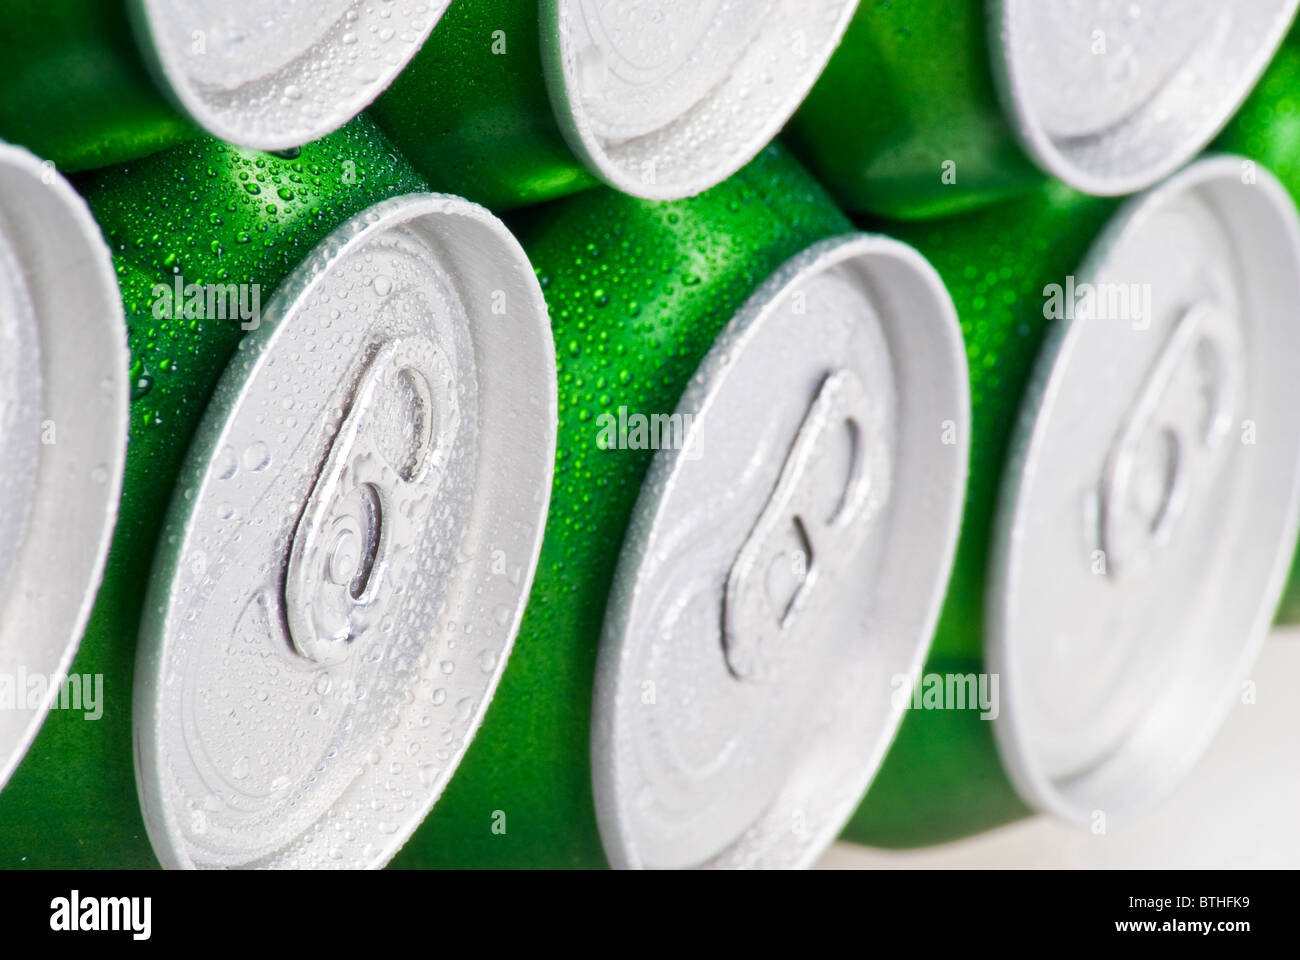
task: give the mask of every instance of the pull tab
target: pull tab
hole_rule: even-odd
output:
[[[1180,317],[1150,372],[1107,457],[1099,496],[1099,546],[1105,555],[1107,576],[1117,576],[1148,563],[1153,550],[1168,541],[1179,519],[1191,503],[1208,494],[1225,448],[1224,441],[1231,429],[1241,387],[1242,351],[1239,327],[1231,316],[1213,304],[1197,303]]]
[[[446,357],[425,338],[414,337],[388,342],[378,349],[358,384],[350,410],[335,439],[293,537],[284,590],[290,633],[295,650],[306,658],[326,665],[342,661],[356,642],[379,624],[408,578],[407,567],[445,471],[445,459],[459,427],[459,414]]]
[[[806,414],[771,495],[728,573],[723,608],[723,645],[729,669],[737,679],[759,681],[772,677],[786,654],[786,642],[818,588],[823,568],[843,568],[871,530],[870,520],[888,496],[889,464],[879,425],[872,422],[870,401],[858,378],[846,368],[827,376]],[[851,448],[847,473],[829,478],[832,444],[847,442]],[[832,487],[839,496],[828,505],[825,492]]]

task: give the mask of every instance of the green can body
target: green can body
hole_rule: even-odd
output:
[[[1249,158],[1272,172],[1286,188],[1296,203],[1300,205],[1300,24],[1292,30],[1257,87],[1212,146],[1214,150],[1237,154]],[[1300,624],[1300,551],[1298,551],[1277,614],[1277,621],[1284,624]]]
[[[853,229],[819,186],[780,148],[772,146],[728,181],[688,201],[643,201],[603,188],[538,209],[518,231],[541,279],[551,315],[558,363],[559,425],[556,469],[550,512],[530,603],[503,678],[481,728],[452,781],[424,823],[393,862],[397,867],[605,867],[593,802],[589,750],[594,674],[607,599],[625,532],[654,450],[601,450],[597,418],[620,408],[669,415],[713,341],[748,296],[783,262],[815,241]]]
[[[419,53],[371,110],[386,134],[436,190],[459,195],[499,211],[563,196],[595,185],[598,181],[569,150],[552,109],[543,73],[537,0],[479,0],[452,4]]]
[[[1048,183],[1024,198],[940,222],[890,225],[889,232],[920,250],[938,270],[955,303],[967,349],[972,397],[971,463],[963,521],[952,577],[924,674],[963,675],[984,672],[983,626],[993,522],[1013,430],[1026,405],[1026,387],[1051,321],[1044,316],[1045,288],[1075,273],[1090,245],[1119,204],[1117,200],[1087,197],[1057,183]],[[1029,814],[1002,769],[990,722],[977,710],[909,709],[884,763],[845,832],[846,839],[878,846],[901,847],[938,843],[975,833]]]
[[[861,2],[838,50],[785,132],[794,150],[846,210],[900,219],[929,218],[970,210],[1032,189],[1047,179],[1023,152],[1000,106],[992,71],[984,0],[911,0],[893,3]]]
[[[141,157],[197,136],[197,130],[175,110],[155,86],[136,45],[123,0],[7,0],[0,26],[0,139],[20,144],[67,173],[101,167]]]
[[[133,384],[128,455],[119,518],[101,589],[71,673],[103,677],[102,716],[89,720],[83,712],[54,710],[0,798],[0,867],[84,868],[157,866],[140,814],[133,769],[132,682],[141,609],[156,543],[182,462],[211,393],[245,332],[239,319],[169,319],[156,316],[160,291],[182,277],[185,284],[259,284],[263,304],[289,272],[338,224],[387,197],[426,189],[367,119],[361,118],[290,159],[234,148],[206,138],[125,166],[96,172],[79,183],[113,250],[129,328]]]

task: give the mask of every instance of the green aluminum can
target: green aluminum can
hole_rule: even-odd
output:
[[[1216,141],[1215,149],[1239,154],[1273,171],[1295,200],[1300,204],[1300,114],[1297,110],[1297,99],[1300,88],[1300,28],[1294,28],[1289,35],[1255,91]],[[1278,611],[1278,622],[1286,624],[1300,623],[1300,554],[1298,554]],[[1243,169],[1244,176],[1252,172]]]
[[[838,41],[856,3],[852,0],[774,0],[757,11],[743,4],[603,3],[587,0],[480,0],[454,4],[417,57],[374,107],[375,117],[404,155],[436,187],[500,210],[563,196],[603,181],[634,195],[658,199],[687,197],[715,184],[738,169],[775,135],[810,87]]]
[[[1085,192],[1115,196],[1151,185],[1191,159],[1229,117],[1265,66],[1297,8],[1291,0],[1225,5],[1209,2],[1132,6],[1102,2],[1047,4],[1026,0],[911,0],[905,3],[862,3],[840,47],[786,132],[791,144],[846,209],[904,220],[956,214],[1034,189],[1048,172]]]
[[[552,355],[540,290],[522,252],[491,214],[456,198],[433,196],[364,116],[290,158],[245,150],[206,139],[89,176],[80,185],[113,250],[130,332],[131,380],[130,440],[120,516],[103,584],[72,671],[103,678],[102,717],[60,712],[46,724],[0,799],[0,854],[6,866],[101,867],[375,864],[387,859],[426,809],[477,723],[476,700],[489,696],[509,643],[530,580],[529,537],[539,541],[553,452]],[[438,530],[471,507],[519,528],[520,547],[502,533],[503,586],[484,586],[498,608],[462,618],[498,645],[472,665],[444,652],[442,664],[462,663],[463,684],[449,675],[441,688],[449,710],[464,711],[457,729],[411,721],[415,740],[397,737],[417,788],[404,784],[402,802],[369,800],[361,766],[346,769],[383,823],[348,816],[356,834],[318,851],[309,840],[329,834],[284,818],[281,807],[314,809],[322,802],[311,786],[340,779],[329,759],[356,753],[339,724],[364,728],[347,710],[364,700],[375,718],[386,718],[394,690],[364,678],[392,669],[414,677],[417,665],[374,643],[374,633],[350,621],[341,638],[329,626],[357,611],[315,576],[312,545],[322,526],[340,531],[332,562],[359,565],[352,587],[375,620],[425,555],[419,532]],[[524,369],[502,374],[534,395],[507,415],[494,405],[512,390],[496,381],[476,399],[461,364],[475,335],[455,317],[481,319],[498,299],[510,309],[487,326],[507,338]],[[425,468],[449,436],[473,444],[474,407],[500,425],[480,432],[478,462],[519,505],[486,503],[472,472]],[[357,554],[348,511],[328,495],[364,479],[355,496],[367,549]],[[431,500],[420,493],[439,470],[447,474],[442,514],[421,521]],[[521,431],[504,449],[521,452],[514,462],[502,462],[488,442],[501,427]],[[478,284],[458,258],[461,249],[493,261]],[[411,466],[396,477],[377,466],[401,454],[403,441],[413,445]],[[465,299],[459,307],[446,284],[429,264],[446,263]],[[288,638],[276,618],[257,620],[260,604],[283,610],[294,631]],[[442,352],[426,344],[425,322],[456,341]],[[280,538],[256,559],[245,549],[270,529]],[[252,442],[230,445],[249,416],[259,429]],[[208,290],[234,292],[214,314],[205,304]],[[393,607],[382,622],[397,631],[410,614]],[[444,757],[409,749],[435,737]],[[409,642],[420,644],[438,635],[412,627]],[[201,767],[202,788],[195,797],[190,760]],[[445,607],[458,615],[465,602],[448,595]],[[482,524],[468,520],[464,550]],[[290,684],[256,674],[261,663]],[[331,394],[309,401],[301,391],[320,388]],[[212,473],[220,484],[218,504],[209,495]],[[201,636],[184,647],[189,622]],[[453,382],[469,391],[443,396]],[[480,568],[467,554],[461,569]]]
[[[1267,170],[1246,182],[1237,157],[1203,160],[1124,206],[1051,182],[1023,198],[940,222],[896,225],[893,231],[932,260],[953,294],[967,342],[973,406],[972,467],[961,539],[949,592],[923,676],[897,679],[909,711],[892,749],[844,835],[857,842],[891,848],[941,843],[1046,810],[1101,835],[1109,822],[1162,796],[1192,764],[1239,693],[1280,590],[1295,519],[1296,443],[1276,390],[1293,381],[1276,355],[1297,338],[1295,208]]]
[[[67,673],[88,618],[102,574],[117,513],[126,448],[128,396],[125,325],[109,251],[89,210],[72,185],[27,150],[0,142],[0,343],[0,481],[5,505],[0,517],[0,774],[1,790],[39,729],[48,710],[94,708],[99,701],[93,684]]]
[[[978,674],[985,671],[982,643],[988,560],[998,489],[1009,454],[1012,432],[1049,324],[1042,316],[1042,290],[1075,271],[1091,241],[1118,207],[1116,201],[1089,197],[1058,184],[1046,184],[1021,199],[935,224],[891,224],[894,234],[923,250],[944,279],[957,307],[967,345],[972,395],[971,469],[961,537],[944,607],[925,669],[926,674]],[[990,724],[973,711],[910,711],[865,800],[846,829],[845,838],[861,843],[891,847],[943,842],[1023,817],[1029,812],[1003,771]]]
[[[143,593],[166,508],[187,448],[218,379],[245,333],[238,321],[159,320],[154,317],[155,287],[183,275],[187,283],[261,283],[273,288],[336,225],[384,197],[421,189],[419,178],[381,146],[370,126],[362,121],[290,159],[245,153],[214,141],[201,140],[126,166],[95,173],[79,184],[113,251],[129,329],[132,393],[127,466],[119,518],[102,587],[72,671],[104,678],[103,716],[94,722],[68,712],[51,716],[0,798],[6,867],[140,867],[157,865],[141,820],[132,764],[132,680]],[[356,184],[342,182],[348,161],[358,165]]]
[[[793,866],[809,863],[851,812],[898,722],[887,697],[860,694],[924,656],[955,542],[965,470],[965,443],[943,441],[944,426],[965,437],[968,413],[960,338],[947,295],[931,269],[909,247],[857,232],[788,153],[773,145],[726,182],[689,200],[654,203],[601,188],[527,213],[522,235],[546,293],[557,343],[560,423],[556,483],[538,574],[518,643],[484,727],[436,808],[393,863],[401,867]],[[872,644],[857,643],[854,631],[865,606],[874,612]],[[870,487],[873,516],[844,509]],[[646,433],[671,419],[682,434]]]
[[[136,46],[124,3],[100,0],[14,0],[0,24],[0,53],[6,66],[0,85],[0,136],[26,146],[64,171],[76,171],[118,163],[172,146],[199,132],[172,107],[155,85]]]
[[[260,149],[281,150],[314,140],[341,126],[377,95],[415,52],[448,2],[403,1],[377,8],[345,0],[310,5],[278,3],[260,6],[180,4],[167,0],[11,0],[0,25],[0,137],[25,146],[63,171],[77,171],[117,164],[173,146],[204,131],[221,139]]]
[[[537,5],[526,0],[506,3],[479,2],[453,4],[421,51],[370,111],[387,134],[434,185],[497,209],[505,209],[583,190],[599,182],[572,156],[554,117],[543,78]]]

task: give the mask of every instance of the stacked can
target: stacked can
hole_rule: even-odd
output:
[[[587,0],[479,0],[454,5],[406,71],[375,104],[374,115],[391,139],[433,185],[500,210],[562,196],[601,181],[634,195],[662,200],[691,196],[721,181],[744,165],[774,136],[810,89],[840,39],[858,0],[768,0],[758,5],[716,0],[688,5],[669,0],[626,4]]]
[[[350,0],[319,2],[185,2],[181,0],[9,0],[0,29],[0,136],[25,145],[63,170],[81,170],[115,164],[173,146],[203,130],[221,139],[258,149],[281,150],[312,141],[340,127],[381,92],[418,49],[450,0],[408,0],[379,4]]]
[[[64,179],[25,150],[0,143],[0,415],[0,573],[0,789],[5,784],[50,709],[94,710],[98,695],[91,677],[66,676],[99,584],[116,515],[126,446],[127,391],[125,329],[108,251],[86,205]]]
[[[1085,193],[1124,195],[1155,183],[1191,159],[1225,123],[1268,63],[1296,11],[1296,0],[1251,0],[1227,5],[1210,0],[1134,3],[1098,0],[1076,3],[1043,3],[1038,0],[910,0],[906,3],[862,3],[841,45],[790,126],[789,136],[797,151],[843,205],[854,211],[906,219],[954,214],[1033,189],[1047,172]]]
[[[1197,758],[1240,691],[1270,621],[1294,542],[1300,474],[1300,438],[1291,423],[1300,390],[1291,359],[1300,348],[1300,232],[1293,203],[1263,168],[1244,176],[1240,157],[1200,161],[1124,207],[1052,184],[1024,199],[933,225],[906,225],[897,230],[932,260],[952,291],[968,342],[973,401],[972,478],[953,580],[926,671],[903,686],[910,709],[891,752],[846,833],[852,839],[885,847],[944,841],[1043,809],[1103,833],[1107,823],[1165,794]]]
[[[1300,89],[1300,25],[1290,34],[1257,88],[1215,143],[1216,149],[1240,154],[1274,172],[1296,202],[1300,204],[1300,112],[1297,108],[1297,93]],[[1300,623],[1300,553],[1298,553],[1277,613],[1277,621],[1288,624]],[[1250,176],[1254,172],[1248,167],[1243,169],[1243,175]]]
[[[58,865],[177,866],[371,866],[385,863],[433,803],[477,725],[512,644],[540,543],[554,458],[554,366],[541,291],[521,249],[496,218],[466,201],[422,192],[423,185],[364,118],[288,159],[202,141],[88,179],[84,190],[113,247],[131,329],[133,400],[123,508],[105,582],[74,670],[104,676],[103,718],[52,717],[0,800],[0,846],[9,865]],[[132,744],[140,790],[132,788]]]
[[[896,730],[901,708],[872,692],[920,663],[934,623],[955,540],[966,469],[968,402],[960,339],[950,301],[936,275],[914,251],[891,240],[857,233],[797,163],[773,146],[723,184],[690,200],[657,204],[600,189],[541,210],[524,236],[550,304],[559,355],[560,439],[556,491],[531,604],[498,696],[458,775],[394,865],[578,867],[790,866],[808,863],[836,835]]]

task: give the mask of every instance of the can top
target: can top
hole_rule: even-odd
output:
[[[130,0],[131,17],[147,61],[175,102],[198,125],[213,136],[247,148],[279,151],[311,142],[337,129],[365,108],[386,87],[416,53],[447,8],[451,0],[387,0],[381,3],[341,0]]]
[[[806,866],[832,841],[864,793],[902,717],[898,677],[915,677],[930,641],[955,547],[966,475],[970,414],[964,349],[954,309],[938,275],[914,249],[886,238],[856,234],[817,243],[781,267],[731,320],[702,363],[661,435],[621,553],[598,660],[591,749],[596,808],[606,853],[615,867]]]
[[[1241,0],[1229,4],[1211,0],[1147,0],[1141,3],[1101,0],[1068,3],[1044,3],[1039,0],[991,0],[994,69],[1004,104],[1022,142],[1039,166],[1078,189],[1098,195],[1123,195],[1153,185],[1194,157],[1226,122],[1265,69],[1295,13],[1298,0]]]
[[[649,199],[677,199],[701,192],[736,172],[773,138],[806,95],[839,42],[857,5],[857,0],[762,0],[758,2],[657,0],[632,4],[613,4],[598,0],[543,0],[542,39],[548,87],[559,123],[572,149],[595,174],[621,191]]]
[[[0,513],[0,673],[19,697],[12,709],[0,710],[0,786],[5,783],[38,730],[65,677],[88,618],[107,555],[121,487],[127,434],[128,368],[125,321],[109,251],[85,203],[53,167],[20,148],[0,143],[0,465],[0,497],[6,506]]]
[[[1291,198],[1270,174],[1239,158],[1217,157],[1200,161],[1124,207],[1098,238],[1075,278],[1060,278],[1060,312],[1035,369],[1004,481],[990,565],[987,635],[988,668],[1001,675],[1001,709],[994,725],[1005,764],[1029,803],[1084,824],[1105,813],[1143,806],[1164,793],[1194,763],[1233,702],[1271,622],[1296,539],[1300,436],[1294,425],[1300,394],[1294,358],[1300,354],[1300,227]]]
[[[137,662],[135,717],[140,792],[150,838],[161,861],[168,866],[364,867],[386,863],[432,807],[478,727],[514,641],[540,547],[555,452],[556,396],[553,348],[541,289],[522,249],[498,219],[479,206],[446,195],[413,194],[381,202],[339,227],[284,282],[224,375],[188,454],[155,562]]]

